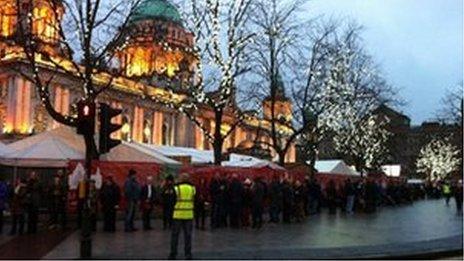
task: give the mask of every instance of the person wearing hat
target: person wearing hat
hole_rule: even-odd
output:
[[[116,210],[118,205],[120,201],[120,190],[118,186],[114,181],[112,176],[107,176],[103,185],[101,189],[100,196],[100,200],[102,208],[103,214],[103,218],[104,222],[103,231],[108,232],[115,232],[116,228],[115,226],[116,216]]]
[[[192,259],[191,246],[192,229],[193,225],[194,211],[194,202],[196,191],[194,186],[190,182],[190,176],[186,173],[182,173],[179,178],[179,183],[175,187],[175,194],[176,198],[173,215],[173,224],[171,238],[171,249],[169,259],[176,259],[179,235],[181,229],[183,230],[184,238],[184,249],[185,259]]]

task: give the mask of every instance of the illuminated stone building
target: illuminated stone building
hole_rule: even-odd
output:
[[[123,73],[112,81],[111,87],[99,96],[99,102],[108,102],[111,106],[123,109],[123,114],[117,119],[124,127],[115,135],[124,140],[160,145],[190,147],[201,149],[212,149],[201,130],[182,114],[157,102],[140,98],[144,94],[139,86],[149,86],[151,94],[174,100],[179,99],[183,94],[182,89],[190,86],[194,79],[196,63],[192,50],[194,45],[194,35],[186,30],[178,10],[168,0],[142,0],[130,20],[125,32],[126,41],[120,44],[115,54]],[[53,121],[41,104],[35,86],[13,68],[29,67],[20,48],[16,43],[20,33],[17,26],[18,18],[27,14],[23,10],[32,10],[32,29],[28,28],[38,39],[38,48],[42,48],[52,57],[59,57],[65,64],[66,58],[61,49],[56,24],[60,22],[66,10],[62,5],[55,11],[47,0],[0,0],[0,122],[1,140],[8,142],[36,133],[58,127],[58,123]],[[81,90],[77,88],[72,75],[60,74],[52,81],[50,95],[56,110],[64,115],[74,115],[76,103],[81,96]],[[224,145],[224,151],[256,140],[257,127],[266,125],[265,120],[251,116],[227,138]],[[213,113],[206,110],[198,113],[198,119],[209,129],[214,130]],[[291,117],[291,106],[284,111],[284,117]],[[94,80],[104,82],[106,75],[103,73]],[[176,87],[174,93],[166,91],[167,85]],[[288,161],[294,161],[294,149],[288,156]],[[230,126],[225,122],[221,129],[227,130]],[[230,119],[234,115],[225,115]],[[21,8],[15,7],[18,2]],[[268,138],[264,134],[262,139]]]

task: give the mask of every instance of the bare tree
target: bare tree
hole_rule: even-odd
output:
[[[463,82],[457,84],[454,88],[447,90],[446,96],[442,98],[442,107],[439,111],[437,117],[440,121],[450,123],[460,124],[462,127],[463,117]]]
[[[37,94],[49,115],[56,121],[67,126],[77,127],[79,119],[74,115],[66,115],[56,110],[50,96],[52,85],[58,82],[60,77],[64,75],[70,79],[74,85],[70,87],[78,90],[81,96],[80,100],[93,105],[100,94],[112,86],[113,80],[120,75],[115,57],[116,49],[124,43],[123,34],[124,29],[128,24],[129,18],[134,11],[140,0],[117,0],[113,1],[91,0],[74,0],[28,1],[16,0],[17,22],[17,30],[14,42],[21,47],[18,57],[28,64],[24,66],[20,63],[15,70],[28,80],[35,85]],[[92,159],[97,159],[99,155],[92,130],[84,135],[86,151],[86,183],[90,178],[90,164]],[[82,229],[81,254],[82,258],[89,258],[91,254],[90,244],[91,240],[90,228]],[[85,218],[89,216],[88,204],[85,204]]]
[[[286,94],[287,91],[284,86],[285,82],[282,76],[290,69],[290,65],[296,56],[300,55],[303,40],[301,36],[302,32],[299,28],[304,24],[297,20],[297,15],[302,6],[306,1],[297,0],[293,1],[260,0],[254,2],[252,21],[257,30],[263,34],[249,47],[251,54],[252,71],[254,76],[247,84],[249,87],[243,95],[249,97],[249,101],[259,108],[262,106],[264,118],[267,124],[261,126],[259,132],[266,132],[270,137],[270,142],[261,140],[260,142],[271,148],[278,156],[279,164],[283,165],[285,162],[285,156],[296,138],[301,133],[300,129],[295,129],[291,119],[291,115],[284,115],[275,108],[279,105],[283,106],[291,100]],[[263,104],[263,97],[265,97],[265,103]]]
[[[186,116],[202,131],[214,150],[214,164],[219,165],[222,160],[223,145],[225,140],[245,118],[246,114],[242,112],[236,102],[237,78],[242,76],[249,71],[249,65],[243,62],[246,58],[246,46],[253,41],[256,34],[248,29],[248,25],[252,0],[240,0],[223,2],[218,0],[191,0],[188,4],[189,9],[185,11],[186,25],[195,36],[195,46],[193,51],[197,61],[196,71],[193,82],[183,90],[185,97],[181,101],[173,102],[159,99],[148,94],[148,98],[158,101],[178,110]],[[213,112],[213,127],[199,119],[201,111],[206,112]],[[174,92],[177,87],[173,86],[169,89]]]
[[[59,76],[64,74],[73,79],[73,88],[77,88],[81,94],[81,100],[94,103],[98,96],[112,85],[113,79],[121,73],[115,65],[115,49],[124,42],[122,31],[128,24],[129,18],[140,0],[122,1],[82,1],[33,1],[27,5],[21,5],[21,1],[17,0],[18,12],[18,36],[16,40],[23,49],[23,54],[30,67],[27,71],[22,67],[16,68],[22,75],[34,84],[41,101],[49,114],[55,121],[68,126],[77,127],[77,119],[75,115],[65,115],[55,110],[53,103],[50,98],[50,88],[57,81]],[[85,135],[86,155],[93,159],[98,158],[98,152],[93,135]],[[48,20],[38,16],[34,8],[50,8]],[[44,20],[43,24],[38,25],[40,19]]]

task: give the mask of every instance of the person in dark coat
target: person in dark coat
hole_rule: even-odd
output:
[[[305,216],[309,216],[310,212],[309,202],[310,202],[309,194],[310,180],[309,176],[305,176],[303,185],[304,191],[304,195],[303,199],[304,203],[304,212]]]
[[[366,206],[365,210],[367,213],[371,213],[376,211],[376,203],[378,191],[376,187],[376,184],[370,179],[368,179],[365,189],[365,198]]]
[[[253,196],[252,187],[252,182],[251,180],[247,178],[244,182],[244,189],[242,203],[242,208],[241,215],[242,213],[241,222],[242,227],[249,227],[250,225],[250,219]]]
[[[231,228],[239,228],[240,222],[241,213],[242,205],[243,191],[243,187],[242,183],[238,180],[238,177],[235,173],[232,177],[232,180],[229,186],[228,194],[229,202],[230,224]]]
[[[141,203],[142,215],[143,229],[146,230],[151,230],[152,228],[150,222],[151,217],[150,216],[154,208],[155,203],[157,195],[156,187],[154,183],[154,180],[152,176],[148,176],[146,184],[143,187],[141,193]]]
[[[302,222],[304,217],[304,202],[305,194],[304,187],[298,179],[295,183],[294,190],[294,211],[293,211],[296,222]]]
[[[264,199],[266,195],[266,187],[264,183],[260,177],[256,178],[252,188],[252,228],[256,228],[258,229],[262,227],[263,223],[263,211]]]
[[[329,210],[329,214],[336,214],[336,204],[337,192],[335,184],[336,183],[332,180],[330,180],[326,189],[326,195],[327,203]]]
[[[115,221],[116,223],[116,211],[120,201],[120,189],[114,181],[112,177],[108,176],[105,180],[105,182],[102,187],[100,191],[100,200],[102,208],[104,225],[103,227],[103,231],[108,232],[115,232],[116,230]]]
[[[209,187],[209,193],[211,201],[211,227],[216,229],[219,225],[219,204],[218,199],[220,183],[218,174],[215,174],[215,175],[210,182]]]
[[[270,185],[269,190],[270,205],[269,209],[270,221],[272,223],[278,223],[280,220],[279,216],[282,208],[282,185],[280,181],[278,176],[275,176],[272,181]]]
[[[346,200],[345,210],[347,214],[351,214],[353,213],[353,209],[355,197],[355,189],[353,184],[350,179],[347,179],[345,183],[344,192],[345,192]]]
[[[162,199],[163,215],[163,229],[171,228],[172,224],[172,219],[174,208],[176,201],[176,195],[174,187],[174,179],[172,175],[169,175],[165,180],[165,182],[162,189],[161,195]]]
[[[283,222],[286,223],[290,223],[292,215],[294,199],[294,192],[289,180],[285,179],[282,185],[283,209],[282,207],[283,217]]]
[[[227,227],[228,202],[228,183],[225,177],[222,177],[219,181],[219,186],[218,190],[216,194],[216,199],[218,206],[218,215],[217,226],[215,227]]]
[[[2,177],[0,177],[0,234],[4,233],[3,232],[4,218],[4,212],[6,208],[7,203],[9,196],[8,186],[6,182],[4,181]]]
[[[205,178],[201,178],[198,186],[196,186],[195,203],[194,209],[195,211],[195,225],[196,229],[200,229],[200,227],[203,231],[205,228],[206,211],[205,206],[206,208],[206,202],[208,198],[208,190]]]
[[[140,198],[140,193],[141,189],[139,184],[136,179],[136,170],[131,169],[124,185],[124,190],[126,201],[127,207],[126,205],[125,227],[125,231],[128,232],[136,231],[134,224],[134,218],[136,210],[136,207]]]
[[[12,217],[12,225],[10,235],[14,235],[18,232],[21,235],[24,231],[25,217],[25,213],[27,205],[26,206],[27,185],[24,179],[20,178],[17,185],[16,185],[11,193],[10,209]]]
[[[310,180],[308,188],[307,187],[308,192],[307,192],[309,199],[309,214],[311,215],[320,212],[321,192],[321,188],[319,184],[313,176]]]
[[[38,178],[37,174],[33,171],[30,175],[27,185],[26,200],[27,198],[27,233],[32,234],[37,232],[39,212],[40,202],[43,191],[42,187]]]
[[[63,185],[62,176],[63,175],[57,174],[54,178],[53,182],[48,190],[50,195],[51,205],[51,223],[50,228],[53,229],[57,227],[60,224],[63,230],[65,229],[67,219],[66,214],[67,192],[68,194],[67,187]]]

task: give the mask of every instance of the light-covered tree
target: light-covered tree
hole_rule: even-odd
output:
[[[327,123],[332,132],[336,151],[343,155],[347,160],[353,163],[358,171],[367,171],[371,169],[379,169],[382,163],[388,160],[388,152],[387,143],[391,134],[387,131],[386,126],[390,122],[388,118],[378,116],[373,114],[374,110],[381,104],[393,100],[394,96],[394,91],[383,79],[371,57],[367,55],[355,39],[341,45],[339,58],[334,63],[328,86],[336,92],[333,96],[337,105]]]
[[[450,143],[448,138],[434,138],[427,144],[422,147],[418,156],[416,163],[417,172],[422,173],[430,180],[442,180],[447,178],[449,174],[457,170],[462,160],[459,157],[459,149]]]
[[[191,120],[203,133],[205,137],[212,146],[214,153],[214,164],[219,165],[222,160],[222,153],[224,141],[247,116],[239,107],[236,102],[237,78],[242,76],[249,71],[249,65],[243,60],[247,59],[246,48],[253,40],[256,34],[247,27],[250,17],[251,0],[222,1],[218,0],[191,0],[183,2],[183,10],[185,25],[194,35],[195,46],[193,51],[197,61],[194,79],[190,86],[182,90],[186,98],[181,101],[172,102],[160,99],[147,93],[147,98],[163,103],[178,110]],[[205,110],[213,112],[212,128],[205,122],[199,120],[200,112]],[[172,86],[171,91],[176,91],[177,86]]]

